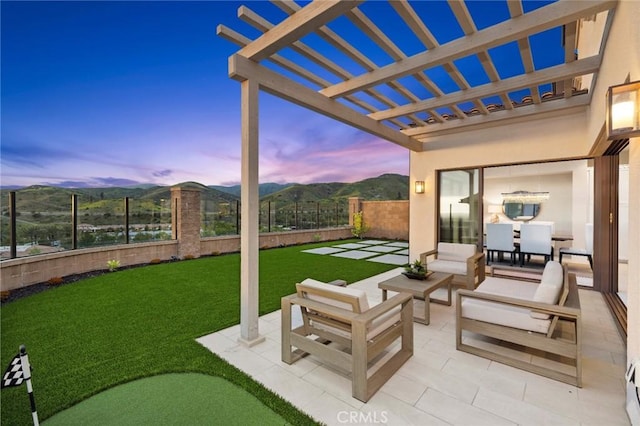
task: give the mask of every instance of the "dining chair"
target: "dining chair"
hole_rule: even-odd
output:
[[[552,233],[552,227],[547,225],[522,224],[520,228],[520,266],[524,266],[525,257],[526,255],[529,259],[531,255],[543,255],[545,263],[553,258]]]
[[[561,248],[559,251],[559,262],[562,263],[563,255],[580,256],[586,256],[589,262],[591,268],[593,271],[593,223],[586,223],[585,226],[585,249],[571,247],[565,248]]]
[[[488,223],[486,226],[486,237],[487,259],[487,264],[494,260],[494,254],[497,253],[499,257],[502,253],[509,253],[510,257],[510,265],[515,264],[515,257],[517,249],[514,243],[513,225],[506,223]]]

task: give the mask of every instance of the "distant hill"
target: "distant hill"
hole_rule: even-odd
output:
[[[262,198],[263,201],[286,201],[284,202],[330,200],[335,201],[352,197],[361,197],[367,200],[404,200],[408,199],[409,193],[409,177],[396,174],[386,174],[375,178],[371,178],[361,181],[353,183],[323,183],[302,185],[296,184]]]
[[[17,211],[23,214],[68,212],[72,195],[77,194],[79,198],[79,207],[83,214],[90,212],[111,213],[123,213],[123,198],[130,197],[130,211],[152,211],[161,209],[161,203],[170,199],[171,186],[156,186],[89,188],[65,188],[49,186],[35,185],[17,190],[16,205]],[[408,199],[409,191],[409,176],[386,174],[354,183],[322,183],[302,185],[298,184],[282,184],[269,183],[260,185],[261,201],[275,201],[287,204],[299,201],[327,201],[334,202],[357,196],[369,200],[389,200]],[[200,189],[202,200],[214,200],[220,202],[233,202],[240,199],[239,186],[228,187],[214,186],[207,186],[194,182],[183,182],[179,186],[190,186]],[[8,212],[8,189],[1,189],[0,194],[3,215]]]
[[[297,185],[293,183],[282,184],[272,183],[264,183],[259,185],[259,197],[263,197],[291,186]],[[241,192],[241,185],[227,186],[220,186],[212,185],[208,187],[210,188],[236,196],[240,198]]]
[[[93,188],[75,188],[71,189],[51,186],[36,185],[16,190],[16,208],[19,213],[34,213],[68,211],[71,205],[71,195],[78,195],[79,210],[86,211],[92,210],[96,211],[121,213],[124,209],[122,200],[126,197],[130,197],[130,210],[159,210],[162,200],[170,200],[171,186],[159,186],[123,188],[119,187]],[[201,189],[201,199],[214,199],[222,201],[234,201],[240,198],[195,182],[184,182],[180,186],[191,186]],[[2,189],[0,193],[3,214],[8,211],[8,189]]]

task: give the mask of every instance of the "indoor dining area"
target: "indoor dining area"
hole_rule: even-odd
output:
[[[478,244],[486,254],[488,273],[498,272],[509,274],[520,274],[530,270],[541,270],[549,259],[559,261],[576,274],[579,286],[587,288],[593,287],[594,255],[594,201],[595,181],[593,160],[589,159],[574,160],[440,171],[438,181],[440,218],[438,231],[440,241]],[[628,209],[628,147],[619,154],[617,204],[617,254],[618,258],[617,287],[613,293],[621,303],[625,304],[627,283]]]

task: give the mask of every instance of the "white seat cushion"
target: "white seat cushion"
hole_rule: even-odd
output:
[[[463,317],[500,325],[541,333],[547,333],[550,323],[550,319],[539,319],[531,317],[529,309],[500,304],[488,301],[467,299],[462,304],[462,315]]]
[[[534,318],[529,309],[501,304],[494,302],[481,300],[467,299],[462,304],[462,316],[468,318],[535,332],[546,333],[550,324],[550,320],[546,318]],[[475,291],[485,293],[531,301],[540,285],[536,283],[493,277],[487,277]]]
[[[333,286],[313,279],[308,278],[296,285],[298,290],[303,289],[305,287],[318,289],[324,292],[339,294],[357,298],[360,312],[366,312],[369,308],[368,300],[365,291],[346,287]],[[343,301],[315,294],[308,294],[308,299],[328,304],[340,308],[352,311],[352,305]]]
[[[470,257],[474,255],[476,251],[476,246],[472,244],[467,244],[447,243],[439,242],[438,245],[438,253],[437,258],[440,260],[446,260],[464,262]]]
[[[427,270],[432,271],[448,273],[453,274],[466,275],[466,262],[454,261],[446,260],[442,260],[439,258],[427,263]]]
[[[347,287],[339,287],[308,278],[296,285],[298,290],[307,288],[318,289],[322,291],[336,294],[345,295],[357,298],[361,314],[369,309],[368,300],[364,291]],[[395,323],[399,322],[401,318],[401,306],[397,307],[382,315],[374,319],[368,327],[367,335],[367,339],[372,339]],[[339,300],[311,293],[307,293],[307,297],[312,300],[347,310],[352,311],[352,307],[349,303]],[[319,328],[342,336],[349,339],[351,338],[351,333],[345,330],[330,326],[326,324],[316,323],[315,326]]]
[[[532,300],[536,302],[551,304],[557,304],[563,287],[564,272],[561,263],[554,261],[549,261],[545,266],[540,284],[534,295]],[[539,319],[548,319],[550,315],[536,312],[531,312],[531,317]]]

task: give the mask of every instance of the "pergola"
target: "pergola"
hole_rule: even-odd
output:
[[[258,92],[264,91],[416,152],[429,151],[432,137],[539,118],[573,113],[588,106],[602,60],[604,46],[617,0],[560,0],[549,3],[512,0],[497,2],[477,2],[475,6],[491,10],[491,14],[474,14],[471,5],[459,0],[443,2],[375,1],[369,2],[316,0],[303,7],[292,1],[273,0],[272,4],[285,13],[281,22],[273,23],[244,6],[238,8],[238,16],[263,34],[254,41],[220,24],[217,34],[243,47],[229,58],[229,76],[241,83],[242,109],[241,340],[250,346],[262,340],[258,332],[258,157]],[[609,11],[597,52],[576,52],[580,23],[604,11]],[[453,30],[446,35],[441,31],[443,21]],[[543,61],[544,51],[560,52]],[[362,38],[352,42],[355,31]]]

